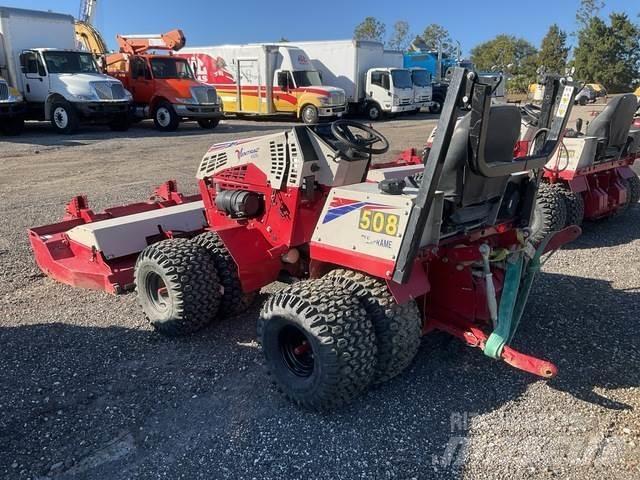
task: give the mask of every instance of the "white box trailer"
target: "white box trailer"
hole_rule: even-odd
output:
[[[346,109],[344,92],[338,88],[324,84],[303,50],[295,46],[274,44],[248,44],[199,47],[190,47],[180,50],[178,55],[189,60],[199,80],[215,86],[222,100],[226,113],[267,115],[280,114],[293,114],[307,123],[315,123],[322,117],[330,117],[341,116]]]
[[[101,73],[91,53],[76,51],[75,20],[71,15],[4,7],[0,7],[0,75],[8,80],[9,84],[23,96],[27,104],[26,119],[51,120],[54,128],[61,133],[71,133],[77,127],[80,120],[107,121],[116,129],[127,129],[131,97],[119,81]]]
[[[410,71],[403,68],[402,52],[385,50],[383,44],[375,41],[344,40],[324,41],[293,42],[306,51],[314,66],[322,75],[325,82],[339,87],[345,91],[350,110],[363,112],[372,120],[377,120],[385,113],[400,113],[414,110],[413,99],[413,88]]]

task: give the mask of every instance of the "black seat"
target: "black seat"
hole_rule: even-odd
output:
[[[482,176],[474,169],[469,139],[471,128],[471,113],[465,115],[456,127],[446,156],[438,189],[444,192],[445,202],[445,223],[464,224],[488,221],[496,206],[501,200],[512,173],[522,170],[522,165],[514,164],[513,153],[520,134],[520,122],[521,116],[518,107],[511,105],[497,104],[490,107],[484,156],[488,165],[495,164],[513,164],[512,172],[503,176],[493,177]]]
[[[599,146],[596,161],[600,161],[620,156],[628,140],[628,134],[635,112],[638,107],[637,97],[633,94],[627,94],[616,97],[610,101],[605,108],[589,125],[586,131],[586,135],[599,138]]]

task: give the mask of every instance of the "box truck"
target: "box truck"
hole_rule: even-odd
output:
[[[338,40],[329,41],[295,42],[295,45],[307,52],[315,69],[321,73],[324,81],[329,84],[337,86],[345,91],[350,113],[365,113],[370,120],[377,120],[385,114],[415,111],[413,96],[413,85],[410,70],[403,68],[403,54],[397,51],[385,50],[383,44],[374,41]]]
[[[322,77],[313,66],[304,50],[290,45],[266,44],[247,44],[184,48],[177,54],[189,60],[198,80],[214,85],[222,100],[225,113],[265,115],[284,114],[294,115],[305,123],[310,124],[317,123],[320,119],[341,116],[346,111],[344,90],[324,84]]]
[[[0,77],[0,133],[7,135],[17,135],[22,131],[24,123],[24,113],[25,107],[22,95],[14,88],[9,85],[4,78]]]
[[[107,123],[115,130],[126,130],[129,125],[129,113],[131,94],[125,90],[121,82],[101,73],[92,53],[76,51],[74,18],[69,15],[12,8],[0,7],[0,75],[8,80],[9,85],[18,91],[26,101],[25,119],[51,121],[53,128],[60,133],[71,133],[76,130],[81,122]]]

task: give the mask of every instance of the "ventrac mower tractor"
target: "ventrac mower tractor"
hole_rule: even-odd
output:
[[[567,131],[562,145],[544,168],[543,181],[540,186],[532,227],[534,237],[539,239],[568,225],[581,225],[583,220],[595,220],[621,214],[631,205],[636,204],[640,198],[640,180],[631,167],[640,154],[640,130],[633,125],[634,115],[638,106],[637,97],[631,94],[614,97],[586,128],[586,132],[582,133],[582,119],[578,120],[575,130],[571,129]],[[537,130],[536,110],[530,110],[522,117],[533,124],[532,130]]]
[[[197,173],[202,199],[181,197],[171,181],[156,192],[156,200],[92,213],[84,197],[76,197],[67,207],[68,216],[63,223],[31,229],[30,236],[38,264],[49,275],[68,284],[120,292],[134,287],[146,317],[159,332],[173,336],[197,331],[220,316],[238,313],[248,306],[254,293],[277,279],[291,284],[265,300],[256,328],[268,371],[279,388],[295,403],[313,409],[328,409],[350,401],[370,385],[390,379],[407,367],[417,352],[421,335],[435,330],[444,331],[483,351],[485,355],[541,377],[553,377],[558,369],[551,363],[516,351],[511,346],[542,256],[581,234],[578,226],[564,229],[535,248],[530,241],[529,224],[537,192],[540,171],[556,151],[573,103],[574,86],[560,79],[548,84],[540,122],[546,129],[528,155],[513,158],[520,131],[520,112],[516,106],[490,104],[491,87],[480,82],[475,73],[459,68],[454,72],[426,168],[424,164],[370,170],[372,156],[386,152],[390,145],[382,134],[363,124],[344,119],[322,126],[301,126],[282,133],[214,145],[204,156]],[[456,124],[460,111],[465,117]]]

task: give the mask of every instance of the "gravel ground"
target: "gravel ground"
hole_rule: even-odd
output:
[[[60,220],[65,202],[74,194],[87,193],[95,209],[146,198],[154,185],[175,177],[186,192],[195,192],[194,170],[210,143],[282,130],[284,122],[225,122],[212,134],[187,125],[172,135],[159,135],[146,123],[122,135],[91,128],[74,137],[58,137],[38,125],[21,137],[0,143],[0,401],[0,477],[9,479],[304,478],[509,479],[513,478],[640,479],[640,323],[640,207],[636,205],[623,217],[587,225],[580,240],[553,256],[536,284],[515,347],[549,358],[561,368],[559,377],[548,383],[495,362],[443,335],[427,336],[414,364],[401,376],[373,390],[349,406],[333,414],[313,414],[295,408],[277,393],[262,373],[262,358],[255,341],[255,322],[261,301],[245,315],[225,320],[192,337],[171,341],[150,331],[132,295],[118,296],[72,289],[44,277],[33,263],[25,229]],[[435,121],[428,116],[384,122],[378,125],[394,146],[387,159],[404,147],[423,143]]]

